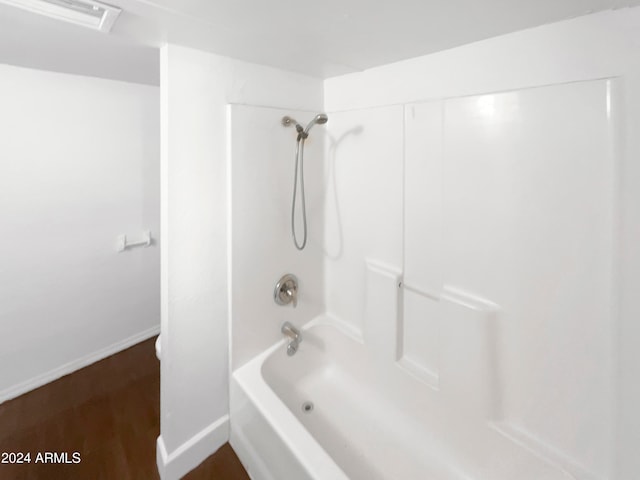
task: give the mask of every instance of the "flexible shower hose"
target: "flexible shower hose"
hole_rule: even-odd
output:
[[[295,247],[299,250],[303,250],[305,248],[307,240],[307,229],[306,208],[304,184],[304,145],[305,137],[299,134],[296,146],[295,163],[294,183],[291,218],[291,223],[292,235]],[[298,169],[300,172],[300,181],[301,203],[303,223],[303,239],[301,244],[298,243],[295,226],[295,218],[298,178]]]

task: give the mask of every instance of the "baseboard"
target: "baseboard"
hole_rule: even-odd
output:
[[[181,478],[196,467],[209,456],[214,453],[229,440],[229,415],[225,415],[202,430],[169,454],[166,449],[162,435],[157,438],[157,463],[158,471],[162,480],[177,480]]]
[[[0,404],[44,385],[73,372],[121,351],[149,338],[160,333],[160,325],[152,327],[97,351],[62,365],[28,380],[0,391]]]

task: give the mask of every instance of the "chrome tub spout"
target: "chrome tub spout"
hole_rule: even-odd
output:
[[[281,325],[281,332],[289,338],[291,339],[287,346],[287,355],[292,356],[298,351],[299,343],[303,340],[300,331],[293,326],[290,322],[286,321]]]

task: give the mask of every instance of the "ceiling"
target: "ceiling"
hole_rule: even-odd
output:
[[[154,84],[159,83],[158,48],[165,41],[322,78],[358,71],[384,64],[431,53],[488,38],[598,11],[640,5],[639,0],[296,0],[107,0],[124,10],[110,34],[104,34],[36,15],[0,3],[0,62],[36,68]]]

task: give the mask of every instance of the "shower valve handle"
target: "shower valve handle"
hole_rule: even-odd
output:
[[[287,305],[291,303],[295,309],[297,305],[297,298],[298,282],[296,277],[291,274],[286,274],[276,284],[274,291],[274,300],[277,305]]]

